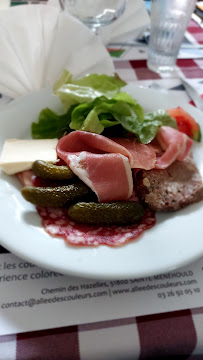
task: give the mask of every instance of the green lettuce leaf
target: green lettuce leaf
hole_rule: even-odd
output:
[[[159,127],[164,126],[168,126],[177,129],[177,124],[174,118],[171,117],[167,111],[161,109],[151,113],[145,114],[144,119],[144,121],[138,135],[139,141],[145,144],[150,143],[156,135],[159,128]]]
[[[71,73],[64,69],[62,72],[60,77],[56,82],[53,87],[54,94],[61,86],[63,86],[65,84],[71,83],[72,82],[72,78],[73,78]]]
[[[69,126],[69,125],[71,121],[71,112],[72,114],[73,107],[71,107],[65,114],[59,115],[55,113],[55,112],[48,108],[46,108],[41,111],[39,115],[38,122],[33,122],[31,127],[32,137],[34,139],[47,139],[58,138],[62,137],[65,132],[70,132],[71,130]]]
[[[36,139],[61,137],[65,132],[67,133],[73,130],[79,130],[93,132],[98,134],[105,133],[105,129],[117,126],[114,131],[124,134],[131,132],[138,138],[141,143],[147,144],[155,137],[159,127],[163,125],[177,128],[176,121],[165,110],[158,110],[152,113],[144,114],[143,108],[129,94],[120,91],[120,88],[126,84],[118,76],[112,76],[92,74],[80,79],[73,80],[72,76],[68,71],[64,70],[60,78],[54,86],[55,93],[61,100],[67,110],[64,114],[60,115],[49,109],[42,110],[39,116],[38,122],[32,124],[32,137]]]
[[[100,134],[103,132],[104,128],[103,124],[100,122],[97,114],[95,110],[93,109],[92,109],[86,118],[84,122],[83,127],[81,130],[83,130]]]
[[[72,105],[87,102],[91,102],[98,97],[104,96],[108,98],[112,98],[115,94],[119,93],[121,88],[127,84],[116,75],[112,76],[93,74],[88,75],[80,79],[73,80],[71,74],[65,70],[64,70],[60,78],[54,86],[54,92],[60,99],[64,105],[68,109]]]
[[[132,118],[132,122],[137,120],[138,124],[143,121],[144,117],[144,113],[142,107],[133,100],[131,96],[121,92],[120,96],[116,96],[111,99],[109,99],[104,96],[97,98],[92,102],[83,104],[76,106],[72,113],[71,118],[70,128],[74,130],[78,130],[89,131],[89,124],[95,122],[94,132],[100,134],[106,127],[110,127],[116,125],[120,123],[123,125],[125,121],[121,119]],[[124,98],[126,101],[121,100]]]
[[[139,122],[134,116],[126,117],[121,117],[120,120],[121,125],[127,130],[135,134],[141,143],[146,144],[151,142],[154,138],[155,137],[160,126],[169,126],[177,129],[177,125],[175,119],[170,116],[167,111],[163,110],[157,110],[157,111],[150,113],[144,115],[144,118],[142,123]]]

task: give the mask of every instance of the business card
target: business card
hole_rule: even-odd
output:
[[[106,281],[85,279],[69,277],[59,273],[40,268],[28,262],[22,260],[11,254],[0,254],[0,335],[16,333],[88,323],[131,317],[156,313],[160,313],[202,306],[203,292],[203,258],[188,266],[168,273],[136,279],[116,280]]]

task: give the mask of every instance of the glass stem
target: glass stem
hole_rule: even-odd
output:
[[[88,26],[93,33],[97,36],[99,35],[99,27],[98,26],[90,25]]]

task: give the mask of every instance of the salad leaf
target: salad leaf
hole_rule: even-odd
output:
[[[76,130],[80,130],[89,131],[89,124],[95,122],[94,132],[99,134],[103,131],[105,127],[110,127],[116,125],[120,123],[123,125],[125,119],[131,117],[133,121],[142,122],[144,118],[144,113],[142,107],[133,100],[131,96],[121,92],[120,96],[116,96],[111,99],[109,99],[104,96],[97,98],[92,102],[83,104],[76,106],[72,113],[71,118],[70,128]],[[121,100],[125,97],[126,101]],[[124,119],[123,124],[121,119]]]
[[[162,126],[168,126],[177,129],[177,124],[174,118],[171,117],[167,111],[161,109],[151,113],[145,114],[144,119],[144,121],[142,127],[139,132],[138,137],[140,141],[141,142],[146,144],[152,141],[154,137],[155,137],[159,127]]]
[[[72,81],[72,74],[66,70],[64,69],[62,72],[60,77],[56,82],[53,87],[53,89],[54,93],[62,86],[65,84],[73,82]]]
[[[104,127],[99,120],[99,119],[94,109],[90,111],[90,112],[86,118],[83,126],[85,131],[87,131],[97,133],[99,134],[103,132],[104,128]]]
[[[39,118],[37,123],[32,123],[31,129],[32,133],[32,138],[35,139],[47,139],[58,138],[62,137],[65,132],[70,132],[71,130],[69,126],[71,119],[71,115],[73,108],[72,106],[65,114],[59,115],[55,113],[55,112],[48,108],[43,109],[39,114]]]
[[[82,103],[87,102],[92,102],[96,98],[104,95],[106,98],[111,98],[121,90],[119,89],[127,84],[116,75],[112,76],[93,74],[88,75],[80,79],[73,80],[71,75],[68,71],[64,70],[59,80],[55,84],[53,89],[55,94],[59,97],[66,108],[68,109],[70,105]]]
[[[175,120],[169,115],[167,111],[163,110],[157,110],[157,111],[150,113],[144,115],[143,123],[139,123],[133,116],[124,118],[125,117],[121,117],[120,122],[125,129],[135,134],[141,143],[146,144],[151,142],[154,138],[155,137],[160,126],[169,126],[177,129],[177,125]]]
[[[74,110],[72,111],[71,118],[70,128],[74,130],[84,130],[83,127],[84,122],[86,118],[93,108],[93,103],[84,103],[82,104],[77,105],[79,106],[75,106]]]
[[[159,127],[164,125],[177,128],[175,119],[171,117],[167,111],[159,110],[151,113],[145,114],[143,108],[129,94],[120,91],[120,88],[126,84],[118,76],[111,76],[94,74],[88,75],[80,79],[73,80],[72,76],[68,71],[64,70],[60,78],[54,86],[54,92],[59,97],[67,110],[64,114],[60,115],[47,108],[41,111],[38,122],[32,124],[32,137],[36,139],[60,137],[65,133],[75,130],[79,130],[93,132],[98,134],[105,133],[105,130],[115,126],[115,130],[124,136],[127,132],[131,132],[138,138],[141,143],[147,144],[155,137]]]
[[[121,88],[125,86],[126,84],[127,83],[120,79],[118,75],[116,73],[114,76],[110,76],[102,74],[103,75],[95,74],[91,74],[79,79],[75,79],[77,80],[72,81],[73,84],[81,86],[90,87],[94,89],[99,91],[106,96],[109,95],[111,98],[114,94],[119,92]]]

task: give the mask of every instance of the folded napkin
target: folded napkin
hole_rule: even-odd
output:
[[[10,5],[10,0],[0,0],[0,10],[3,9],[8,8]]]
[[[0,42],[1,46],[0,67],[0,93],[14,98],[37,90],[43,87],[52,86],[59,76],[64,68],[68,70],[76,77],[95,72],[99,73],[112,74],[114,71],[113,63],[100,38],[95,36],[86,26],[66,12],[62,12],[59,8],[49,5],[24,5],[13,7],[0,11]]]
[[[136,38],[146,29],[150,22],[150,19],[145,5],[144,0],[128,0],[127,3],[126,8],[124,12],[121,17],[111,24],[100,29],[99,33],[102,38],[104,43],[107,44],[110,42],[121,42],[134,39]],[[48,3],[59,8],[60,6],[58,0],[49,0]]]

